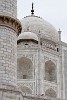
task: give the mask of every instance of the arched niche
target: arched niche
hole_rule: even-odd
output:
[[[33,77],[33,66],[32,62],[29,58],[23,57],[22,58],[18,58],[17,60],[17,64],[18,68],[17,69],[18,79],[32,79]]]
[[[45,80],[55,82],[57,81],[56,69],[56,65],[50,60],[48,61],[46,61],[45,64]]]
[[[45,92],[45,96],[50,97],[56,98],[57,96],[56,92],[51,88],[49,90],[48,88]]]
[[[21,86],[22,93],[23,92],[27,94],[32,94],[32,90],[29,88],[25,86]]]

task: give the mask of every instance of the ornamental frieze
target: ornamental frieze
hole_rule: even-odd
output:
[[[14,30],[14,32],[15,30],[17,34],[21,33],[22,28],[20,23],[18,19],[15,19],[8,16],[1,16],[0,14],[0,26],[3,26],[8,27]]]

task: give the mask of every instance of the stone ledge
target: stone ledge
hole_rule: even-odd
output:
[[[21,33],[22,28],[21,25],[21,24],[18,19],[15,19],[8,16],[1,16],[0,14],[0,26],[5,26],[10,28],[14,30],[14,32],[15,30],[17,34]]]
[[[49,97],[38,95],[23,95],[24,100],[25,99],[27,99],[32,100],[30,99],[35,100],[64,100],[66,99],[56,98]]]
[[[0,91],[5,91],[3,92],[7,91],[19,93],[22,93],[21,88],[17,86],[13,86],[4,84],[0,84]]]

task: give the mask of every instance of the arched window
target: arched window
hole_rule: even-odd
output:
[[[32,90],[29,88],[25,86],[21,86],[22,93],[23,92],[27,94],[32,94]]]
[[[56,82],[57,81],[56,76],[57,76],[56,73],[56,67],[54,63],[50,60],[48,61],[46,61],[45,66],[45,80],[50,81]]]
[[[32,79],[33,77],[33,71],[31,70],[33,70],[32,66],[33,68],[32,61],[31,60],[25,57],[21,57],[23,58],[19,58],[17,61],[18,66],[17,70],[18,69],[17,75],[18,73],[18,79]]]
[[[49,88],[51,89],[47,89],[45,93],[45,96],[50,97],[56,98],[57,97],[56,93],[53,89]]]

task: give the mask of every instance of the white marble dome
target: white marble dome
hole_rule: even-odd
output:
[[[22,27],[22,34],[24,32],[28,32],[29,31],[34,33],[38,35],[39,34],[40,34],[45,38],[51,40],[55,42],[58,42],[59,40],[59,35],[56,29],[49,23],[43,19],[37,16],[31,15],[32,16],[28,16],[24,17],[21,21]]]
[[[29,41],[29,39],[38,41],[38,38],[36,34],[32,32],[24,32],[22,33],[18,36],[18,40],[24,39],[28,39]]]

